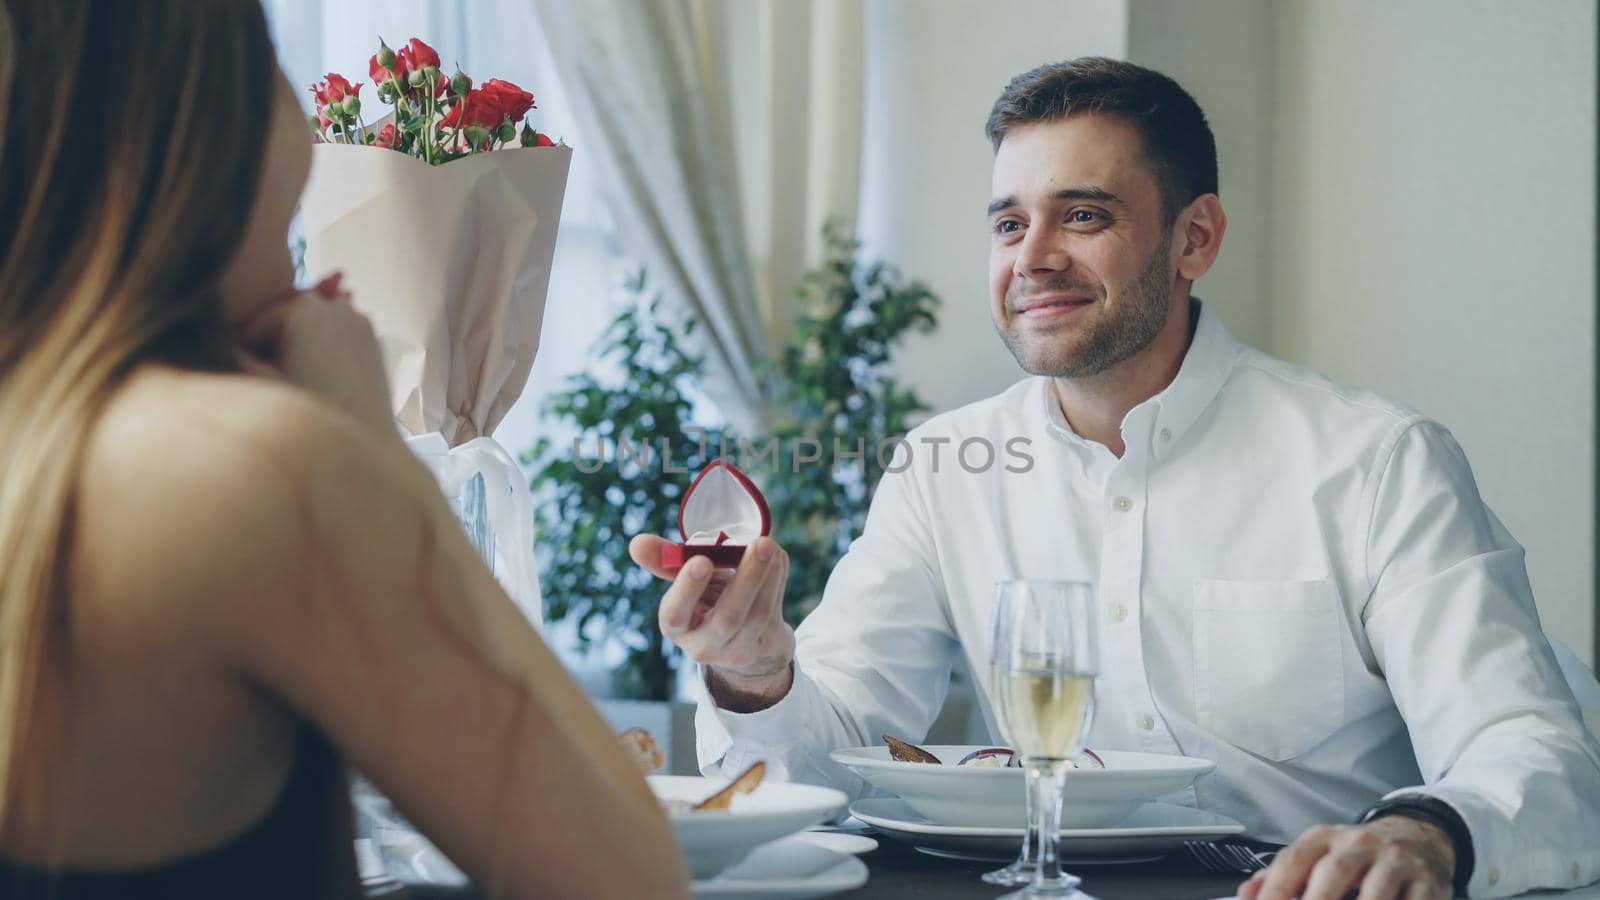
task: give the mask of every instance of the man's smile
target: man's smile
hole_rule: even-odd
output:
[[[1052,321],[1073,316],[1093,305],[1095,298],[1076,294],[1051,293],[1029,297],[1018,302],[1015,308],[1016,314],[1027,322]]]

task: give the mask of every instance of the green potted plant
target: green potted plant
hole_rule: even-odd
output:
[[[664,585],[630,562],[626,544],[639,531],[665,531],[676,523],[678,504],[690,478],[726,447],[737,465],[739,446],[778,448],[748,472],[769,500],[776,536],[792,557],[784,614],[794,624],[813,608],[834,565],[860,530],[882,467],[877,450],[886,440],[901,436],[926,405],[894,379],[888,366],[891,350],[908,332],[932,329],[938,299],[920,282],[908,281],[886,263],[858,261],[859,245],[840,223],[825,227],[825,260],[803,278],[796,294],[803,308],[789,341],[767,368],[776,426],[770,434],[752,439],[696,419],[692,397],[703,372],[702,361],[683,345],[695,325],[691,318],[676,329],[664,321],[660,296],[649,296],[643,272],[626,282],[632,299],[602,334],[593,355],[616,364],[621,376],[608,382],[593,372],[579,373],[545,402],[545,419],[580,432],[576,444],[562,447],[542,439],[526,459],[536,465],[532,483],[538,508],[537,535],[547,622],[576,617],[581,650],[592,646],[597,629],[623,642],[629,651],[614,680],[617,695],[664,701],[672,696],[679,651],[661,638],[655,616]],[[866,448],[860,458],[835,459],[835,439],[847,450]],[[637,448],[647,443],[653,455],[641,465]]]
[[[863,526],[870,500],[889,457],[884,443],[904,435],[927,406],[891,375],[890,352],[910,331],[926,332],[935,328],[938,299],[922,282],[909,281],[885,262],[858,260],[860,245],[843,223],[835,219],[824,226],[824,261],[803,276],[796,293],[802,311],[773,367],[779,462],[760,480],[774,514],[774,536],[791,556],[785,618],[796,624],[819,603],[828,575]]]
[[[685,349],[681,335],[661,319],[661,296],[647,294],[646,273],[639,271],[624,282],[630,300],[597,339],[594,357],[612,362],[619,371],[609,380],[590,370],[570,376],[565,389],[546,398],[543,417],[575,427],[578,435],[570,446],[556,447],[548,438],[540,440],[526,458],[537,465],[531,483],[536,499],[536,529],[546,621],[557,622],[575,616],[580,650],[586,651],[594,644],[596,624],[628,648],[625,660],[615,675],[614,693],[623,697],[662,701],[672,697],[677,650],[663,639],[656,624],[656,609],[664,585],[632,563],[626,547],[633,534],[664,530],[674,521],[685,482],[667,469],[694,472],[710,461],[700,447],[713,451],[722,433],[716,428],[697,430],[691,391],[703,372],[702,360]],[[683,335],[693,331],[692,319],[682,324]]]

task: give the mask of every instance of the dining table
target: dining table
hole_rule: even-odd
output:
[[[922,900],[993,900],[1009,890],[984,883],[980,874],[996,867],[994,863],[934,857],[893,841],[880,838],[878,847],[860,857],[869,869],[868,881],[859,888],[831,896],[840,900],[856,898],[918,898]],[[1243,877],[1208,870],[1181,854],[1156,861],[1121,865],[1076,866],[1069,869],[1084,880],[1079,888],[1099,900],[1206,900],[1231,896]],[[389,900],[480,900],[484,896],[472,889],[414,885],[397,894],[371,894]]]
[[[877,848],[861,856],[869,871],[868,882],[856,889],[831,896],[840,900],[863,898],[916,898],[922,900],[992,900],[1010,891],[982,882],[981,874],[996,867],[996,863],[933,856],[879,835]],[[1232,897],[1246,875],[1220,872],[1203,867],[1185,852],[1155,860],[1122,864],[1086,864],[1066,866],[1067,870],[1083,879],[1078,889],[1098,900],[1214,900]],[[1526,900],[1600,900],[1600,883],[1566,891],[1537,891],[1517,896]]]
[[[997,867],[997,863],[934,856],[880,836],[877,848],[861,856],[870,873],[867,882],[860,888],[833,896],[842,900],[853,898],[921,898],[925,900],[990,900],[1010,891],[981,881],[981,874]],[[1233,896],[1236,887],[1246,876],[1208,870],[1184,854],[1176,854],[1157,860],[1136,863],[1099,865],[1067,865],[1067,870],[1082,879],[1080,890],[1099,900],[1203,900]]]
[[[995,863],[933,856],[879,835],[878,846],[860,857],[869,870],[868,880],[859,888],[831,895],[838,900],[863,900],[867,898],[908,898],[923,900],[992,900],[1009,891],[981,881],[982,873],[996,867]],[[1235,889],[1245,876],[1207,869],[1182,852],[1158,860],[1121,864],[1069,865],[1068,870],[1083,879],[1079,889],[1098,900],[1213,900],[1233,897]],[[401,892],[373,892],[369,896],[386,900],[483,900],[485,896],[469,887],[446,887],[411,885]],[[1543,900],[1600,900],[1600,884],[1567,891],[1542,891],[1518,896]]]

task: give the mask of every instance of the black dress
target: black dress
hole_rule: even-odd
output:
[[[342,763],[324,738],[310,729],[304,729],[298,742],[292,775],[271,810],[247,831],[217,847],[150,868],[109,871],[80,869],[50,870],[0,860],[0,900],[197,900],[201,898],[238,898],[242,900],[276,900],[361,897],[354,864],[348,785]]]

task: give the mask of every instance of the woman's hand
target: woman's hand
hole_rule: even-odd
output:
[[[335,273],[308,291],[295,291],[273,301],[240,326],[241,364],[247,373],[284,380],[318,396],[379,431],[387,439],[395,436],[396,428],[390,406],[390,393],[380,349],[369,320],[350,305],[350,293],[340,288],[341,275]]]

